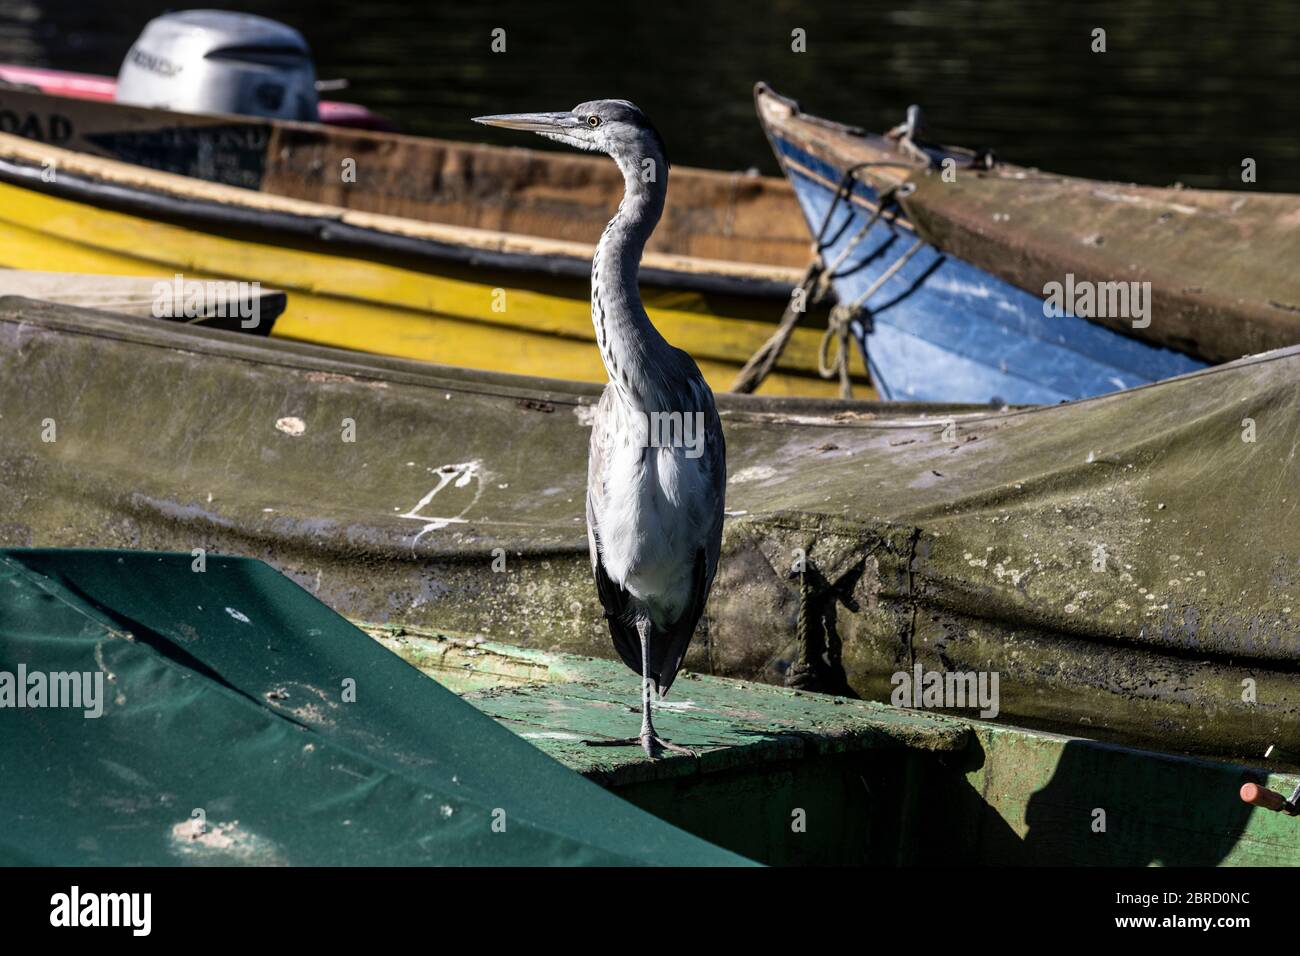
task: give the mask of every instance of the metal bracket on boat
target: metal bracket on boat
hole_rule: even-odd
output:
[[[907,108],[905,121],[885,133],[885,138],[894,141],[901,152],[931,168],[934,164],[932,157],[914,142],[914,138],[922,129],[924,125],[920,106],[913,104]]]
[[[917,143],[916,138],[925,127],[920,107],[914,104],[908,107],[905,120],[884,134],[886,139],[893,141],[904,155],[921,163],[924,168],[934,168],[940,164],[933,154]],[[997,159],[989,148],[972,149],[954,146],[939,146],[939,150],[948,158],[959,161],[967,168],[987,171],[993,169]]]
[[[1298,784],[1289,797],[1285,797],[1281,794],[1254,783],[1247,783],[1242,785],[1239,792],[1240,798],[1248,804],[1293,816],[1300,816],[1300,784]]]

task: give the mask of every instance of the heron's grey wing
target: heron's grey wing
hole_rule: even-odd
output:
[[[651,677],[657,686],[659,697],[665,696],[675,680],[704,608],[711,582],[707,574],[707,557],[703,548],[697,552],[694,570],[691,603],[678,621],[668,629],[662,630],[656,628],[651,639],[652,670]]]
[[[690,602],[679,620],[670,628],[656,633],[652,640],[652,663],[656,669],[652,675],[661,697],[667,693],[676,677],[704,610],[719,562],[725,505],[726,467],[725,444],[719,418],[710,400],[709,405],[706,444],[712,491],[708,528],[704,540],[704,546],[697,551]]]
[[[593,425],[589,454],[589,465],[586,502],[586,514],[589,546],[593,576],[615,648],[625,664],[639,675],[642,669],[640,640],[633,625],[628,607],[629,593],[609,577],[603,566],[600,551],[600,531],[596,516],[601,510],[599,506],[605,492],[603,480],[605,444],[607,437],[604,432],[608,418],[600,412],[606,404],[602,396]]]
[[[593,576],[595,580],[598,596],[601,601],[615,648],[625,664],[640,676],[642,668],[640,639],[631,623],[627,604],[628,592],[613,581],[605,571],[599,555],[598,537],[589,503],[588,510],[589,543],[592,551]]]

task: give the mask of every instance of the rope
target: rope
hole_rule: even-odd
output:
[[[776,330],[744,365],[731,385],[731,391],[739,393],[752,393],[770,373],[784,350],[803,311],[819,303],[824,294],[825,284],[820,281],[823,273],[820,256],[816,256],[809,265],[802,280],[792,294]],[[795,303],[804,302],[804,309],[797,308]]]
[[[839,236],[827,240],[827,232],[841,202],[850,202],[854,183],[862,170],[874,167],[896,167],[907,164],[889,160],[862,162],[846,168],[815,237],[812,260],[799,284],[794,290],[775,331],[743,366],[730,387],[733,392],[752,393],[772,371],[787,345],[802,314],[821,302],[829,291],[832,280],[851,253],[885,215],[887,209],[895,209],[893,216],[884,219],[896,233],[897,201],[915,190],[915,184],[908,181],[881,192],[875,211],[829,265],[824,264],[823,253]],[[841,397],[852,398],[852,387],[849,366],[849,345],[850,327],[867,300],[911,258],[924,243],[920,239],[852,303],[833,307],[818,352],[818,372],[825,379],[839,378]],[[917,162],[911,167],[917,171],[933,167],[933,158],[912,141],[921,124],[919,107],[909,107],[907,121],[886,135],[897,142],[902,152]],[[864,347],[864,356],[869,372],[880,390],[888,391],[875,373]],[[833,362],[829,358],[831,342],[838,344]],[[802,301],[803,309],[795,307]]]
[[[861,169],[874,166],[898,166],[893,162],[864,162],[847,168],[818,230],[814,246],[814,255],[800,283],[794,290],[775,331],[744,365],[731,385],[731,392],[752,393],[765,379],[776,365],[803,313],[821,303],[830,289],[830,280],[852,252],[899,197],[899,186],[882,193],[876,211],[841,250],[829,267],[825,265],[822,254],[830,243],[825,237],[839,204],[850,196],[856,175]],[[827,342],[824,336],[819,361],[819,373],[824,378],[831,378],[840,373],[842,397],[852,397],[852,388],[846,359],[847,349],[842,341],[836,368],[842,365],[842,371],[828,370],[824,360]],[[795,307],[802,301],[803,309]]]
[[[908,180],[880,193],[875,211],[828,266],[822,256],[852,220],[852,214],[831,240],[826,235],[841,202],[849,202],[858,173],[866,168],[907,166],[897,160],[863,162],[846,168],[815,237],[812,260],[783,313],[776,330],[744,365],[731,386],[733,392],[752,393],[774,369],[803,313],[823,301],[842,264],[882,217],[896,235],[897,203],[917,188]],[[904,266],[925,243],[918,237],[909,249],[851,303],[833,306],[818,351],[818,372],[825,380],[839,377],[842,398],[853,397],[849,364],[851,324],[865,308],[865,302]],[[910,107],[906,121],[886,134],[905,155],[915,160],[914,172],[934,167],[935,159],[913,140],[921,125],[919,107]],[[991,152],[943,147],[945,152],[962,156],[972,168],[991,169],[995,162]],[[889,390],[867,352],[863,341],[863,356],[869,375],[883,398],[890,399]],[[830,357],[831,344],[837,345],[833,361]],[[794,306],[799,300],[805,304],[802,310]],[[886,217],[886,209],[894,209],[893,216]]]
[[[813,588],[805,567],[799,571],[799,606],[796,629],[796,640],[800,659],[796,662],[796,666],[806,671],[812,668],[812,659],[809,644],[813,598]]]
[[[840,398],[852,398],[852,391],[848,357],[850,353],[848,342],[852,323],[863,309],[866,301],[873,295],[909,261],[925,244],[924,240],[918,238],[906,252],[896,260],[861,294],[852,303],[836,305],[831,312],[827,330],[820,343],[818,356],[819,374],[824,378],[828,379],[838,376],[840,383]],[[837,340],[838,346],[833,364],[826,361],[832,340]],[[888,389],[881,381],[877,372],[873,377],[882,392],[887,393]]]
[[[822,378],[827,379],[838,377],[840,381],[840,398],[852,398],[852,391],[848,360],[849,348],[850,323],[856,312],[842,305],[837,305],[831,310],[827,330],[822,337],[818,352],[818,371]],[[829,347],[833,340],[838,346],[833,364],[827,361]]]

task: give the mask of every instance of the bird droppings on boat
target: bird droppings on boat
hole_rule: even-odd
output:
[[[241,827],[238,820],[218,823],[205,823],[198,819],[187,819],[174,825],[170,833],[171,849],[186,862],[201,863],[255,865],[285,865],[280,852],[273,843]]]
[[[574,406],[572,410],[580,425],[589,428],[593,425],[595,419],[596,409],[596,405],[581,403]]]
[[[331,382],[344,383],[356,383],[357,379],[352,376],[340,373],[320,371],[310,371],[305,374],[308,381],[319,383]]]
[[[698,709],[698,705],[693,701],[669,701],[660,699],[655,704],[656,710],[664,710],[678,712],[686,712]]]
[[[747,482],[762,481],[776,476],[778,471],[771,465],[755,465],[738,470],[729,477],[728,484],[742,484]]]
[[[1006,568],[1004,564],[1000,562],[993,567],[993,572],[999,580],[1009,579],[1013,587],[1018,587],[1028,571],[1010,568]]]
[[[408,512],[402,513],[398,517],[425,522],[422,528],[412,540],[412,549],[425,534],[446,528],[452,524],[464,524],[468,522],[464,516],[477,504],[482,495],[485,481],[489,476],[479,458],[469,461],[444,465],[428,469],[430,473],[438,476],[438,484],[424,495]],[[472,483],[476,484],[472,498],[455,516],[432,516],[419,513],[448,487],[465,488]]]
[[[306,429],[306,424],[301,418],[290,416],[277,419],[275,423],[275,428],[281,432],[292,437],[299,437],[305,433]]]

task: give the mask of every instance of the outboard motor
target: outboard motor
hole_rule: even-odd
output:
[[[314,66],[309,48],[300,32],[275,21],[255,15],[212,10],[195,10],[163,15],[149,22],[125,58],[118,77],[115,100],[120,103],[194,113],[225,113],[314,122],[319,118]]]

